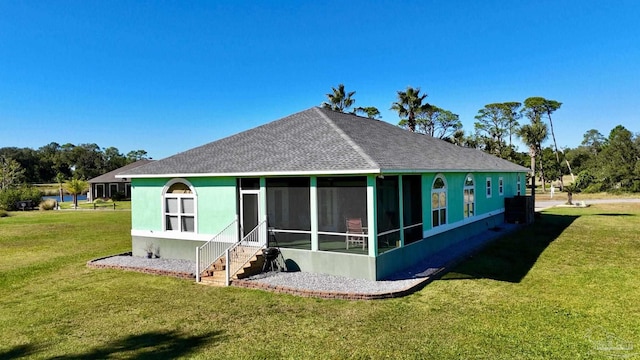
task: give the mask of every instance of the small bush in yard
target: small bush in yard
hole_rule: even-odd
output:
[[[57,202],[56,200],[52,199],[46,199],[40,203],[39,208],[41,210],[52,210],[56,208]]]
[[[8,217],[8,213],[6,211],[2,210],[0,210],[0,218],[7,217]]]

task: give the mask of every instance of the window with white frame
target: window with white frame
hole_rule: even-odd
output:
[[[517,174],[517,195],[520,196],[521,194],[521,175],[519,174]]]
[[[432,200],[432,227],[436,227],[447,223],[447,188],[445,179],[442,175],[438,175],[434,180],[432,187],[432,192],[431,196]]]
[[[486,180],[486,196],[487,198],[491,198],[492,196],[492,179],[489,177],[487,177]]]
[[[191,186],[182,180],[170,183],[163,194],[164,228],[166,231],[189,232],[195,232],[196,224],[195,225],[196,213],[196,197]]]
[[[463,210],[464,214],[464,218],[473,217],[475,214],[475,184],[474,179],[472,174],[468,174],[465,179],[464,188],[464,192],[463,196],[464,200],[464,205]]]
[[[499,196],[503,196],[504,194],[504,182],[503,177],[499,177],[498,185],[499,195]]]

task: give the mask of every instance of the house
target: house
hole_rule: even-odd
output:
[[[126,178],[118,178],[116,177],[119,173],[128,171],[132,169],[152,162],[152,160],[143,159],[129,164],[104,174],[88,180],[89,185],[89,191],[87,195],[87,200],[91,201],[102,198],[111,198],[117,194],[122,194],[126,198],[130,198],[131,194],[131,181]]]
[[[465,246],[464,238],[505,222],[505,199],[524,193],[527,169],[478,150],[460,147],[426,135],[413,133],[385,122],[314,107],[281,119],[119,174],[132,180],[132,250],[134,255],[143,256],[145,245],[153,244],[165,258],[197,259],[200,265],[208,263],[232,246],[247,245],[259,250],[266,245],[279,247],[290,269],[374,280],[383,279],[448,246]]]

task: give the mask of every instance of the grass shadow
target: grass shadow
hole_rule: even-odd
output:
[[[568,227],[572,224],[578,216],[544,214],[533,224],[497,240],[466,260],[453,267],[450,271],[442,276],[440,280],[473,279],[484,278],[515,283],[520,282],[528,273],[544,250]]]
[[[0,351],[0,360],[9,359],[15,359],[29,356],[36,352],[36,347],[30,344],[26,344],[22,345],[19,345],[13,348],[6,351]]]
[[[623,213],[599,213],[593,215],[600,216],[614,217],[623,216],[636,216],[635,214]]]
[[[199,336],[186,336],[174,331],[161,332],[157,331],[136,335],[131,335],[109,343],[103,346],[90,349],[83,353],[74,355],[68,355],[50,358],[53,359],[70,360],[81,359],[96,359],[117,358],[124,357],[130,359],[168,359],[184,357],[198,350],[200,347],[213,341],[219,341],[220,331],[211,332],[207,334]]]

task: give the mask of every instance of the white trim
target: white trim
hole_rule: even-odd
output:
[[[487,199],[490,198],[492,198],[493,193],[492,184],[492,178],[490,177],[486,177],[485,184],[485,195]]]
[[[378,234],[377,233],[378,237],[386,235],[397,232],[399,232],[402,230],[399,228],[395,229],[392,229]]]
[[[405,174],[420,174],[472,172],[477,173],[481,172],[488,173],[516,173],[531,172],[531,169],[513,170],[485,169],[391,169],[371,168],[373,169],[345,170],[333,170],[329,169],[321,170],[287,171],[253,172],[208,173],[186,173],[144,174],[122,174],[116,175],[116,178],[124,178],[128,179],[137,178],[152,178],[197,177],[254,177],[277,176],[322,176],[345,175],[359,175],[364,174],[371,175],[388,174],[386,175]]]
[[[497,210],[486,213],[462,220],[454,223],[441,225],[442,226],[434,227],[429,230],[423,231],[423,239],[432,236],[455,229],[456,228],[486,219],[499,214],[504,213],[505,209],[502,208]]]
[[[173,178],[166,183],[162,190],[161,203],[162,219],[162,229],[168,233],[183,233],[198,234],[198,197],[194,186],[187,180],[183,178]],[[178,209],[182,210],[182,199],[186,198],[193,199],[194,203],[193,217],[194,219],[194,231],[190,232],[178,230],[168,231],[166,230],[167,226],[166,221],[167,216],[177,216],[180,228],[182,228],[182,216],[190,217],[192,215],[180,212],[176,213],[168,213],[166,207],[166,202],[167,198],[174,198],[178,200]],[[191,190],[191,194],[172,194],[167,197],[167,192],[172,185],[178,183],[182,183],[188,186]]]
[[[406,230],[414,227],[421,226],[424,224],[422,223],[423,222],[419,223],[403,227],[403,230]]]
[[[118,193],[119,187],[118,183],[109,183],[108,190],[109,188],[109,198],[112,198],[113,196],[112,188],[115,186],[116,190],[115,192]]]
[[[106,198],[106,195],[104,183],[99,183],[95,184],[95,190],[96,194],[91,194],[94,195],[92,198],[94,200],[98,198]],[[98,197],[98,188],[99,186],[102,187],[102,196]]]
[[[503,177],[499,177],[498,180],[498,191],[500,197],[504,196],[504,179]]]
[[[313,233],[311,231],[303,230],[289,230],[273,228],[270,228],[270,231],[278,233],[290,233],[299,234],[297,233],[305,234],[309,234]]]
[[[476,197],[477,195],[475,189],[476,185],[475,176],[471,173],[467,173],[463,185],[463,219],[474,217],[476,216]],[[473,202],[467,202],[465,198],[467,190],[472,190],[473,194]],[[468,210],[465,217],[464,212],[469,203],[473,209],[473,213],[471,215]],[[471,186],[466,185],[467,178],[471,178],[473,185]],[[471,196],[471,193],[468,195]]]
[[[174,240],[179,241],[183,240],[204,241],[208,241],[212,239],[215,234],[201,234],[188,232],[166,231],[140,230],[131,229],[131,235],[139,237],[150,237],[157,238]]]
[[[318,235],[338,236],[342,236],[349,235],[349,233],[344,233],[330,232],[318,231]],[[368,232],[367,234],[358,234],[358,236],[367,237],[368,239],[369,235]]]
[[[248,172],[226,173],[204,173],[152,174],[140,174],[132,175],[122,174],[115,176],[119,178],[162,178],[185,177],[254,177],[277,176],[322,176],[345,175],[368,174],[379,174],[381,173],[380,169],[352,170],[333,170],[330,169],[326,170],[289,171],[287,172],[280,171],[266,172]]]
[[[449,202],[448,189],[448,185],[446,177],[442,174],[438,173],[434,178],[431,185],[431,190],[429,200],[431,210],[430,214],[431,220],[431,228],[438,227],[448,224],[448,219],[449,213],[448,208]],[[444,188],[435,189],[434,186],[435,182],[439,177],[444,183]],[[438,194],[438,206],[435,210],[433,207],[433,196],[434,192]],[[433,220],[433,213],[437,210],[438,212],[438,225],[434,227]],[[440,206],[440,196],[441,192],[445,194],[445,206],[443,207]],[[445,222],[441,224],[440,212],[443,208],[445,211]]]

